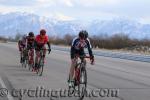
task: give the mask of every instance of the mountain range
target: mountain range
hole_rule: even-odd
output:
[[[131,20],[124,18],[117,18],[109,20],[102,20],[98,19],[89,21],[83,21],[77,20],[65,21],[59,20],[55,18],[51,18],[40,16],[34,14],[26,13],[20,13],[16,12],[14,13],[0,14],[0,36],[13,37],[18,33],[22,34],[26,34],[31,31],[32,31],[36,34],[38,34],[40,29],[44,28],[45,29],[47,30],[47,34],[53,36],[59,36],[61,37],[65,35],[66,34],[70,34],[77,35],[80,30],[84,29],[88,31],[90,36],[95,35],[99,35],[99,36],[103,35],[107,35],[110,36],[115,34],[122,33],[127,35],[132,38],[139,38],[137,39],[146,38],[150,38],[150,24],[143,24],[139,22]]]

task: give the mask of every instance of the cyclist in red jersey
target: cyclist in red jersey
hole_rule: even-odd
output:
[[[47,43],[48,47],[48,52],[49,50],[48,54],[50,54],[51,50],[51,48],[48,36],[46,34],[46,30],[42,29],[40,30],[40,34],[36,36],[35,41],[35,49],[36,53],[35,64],[35,69],[37,69],[39,58],[38,60],[38,56],[40,52],[38,52],[42,49],[44,49],[44,58],[46,54],[46,46],[45,46]]]

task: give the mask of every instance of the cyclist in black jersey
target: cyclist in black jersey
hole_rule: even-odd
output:
[[[69,81],[68,79],[69,85],[70,86],[72,86],[73,82],[73,77],[75,65],[76,65],[77,61],[76,55],[83,56],[85,55],[84,48],[87,48],[89,53],[91,62],[93,63],[94,61],[94,56],[92,51],[92,47],[90,41],[88,37],[88,32],[85,30],[83,30],[79,32],[78,37],[74,38],[72,42],[70,53],[71,59],[71,66],[69,76]]]

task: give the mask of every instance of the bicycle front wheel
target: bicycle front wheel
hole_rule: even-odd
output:
[[[82,100],[86,94],[87,90],[86,92],[87,84],[87,73],[85,68],[84,65],[81,64],[80,75],[80,83],[78,87],[79,97],[80,95],[80,100]]]
[[[28,67],[29,71],[32,71],[34,64],[28,64]]]
[[[40,76],[42,76],[43,72],[44,64],[44,60],[45,59],[41,58],[38,65],[38,69],[37,74]]]
[[[42,76],[43,72],[43,66],[40,66],[40,68],[38,68],[37,74],[40,76]]]

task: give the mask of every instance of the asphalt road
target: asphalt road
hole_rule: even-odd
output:
[[[77,100],[77,95],[68,97],[67,94],[67,81],[70,63],[70,56],[69,52],[58,50],[52,50],[51,54],[46,56],[46,64],[44,70],[43,76],[39,77],[34,73],[27,70],[29,69],[22,68],[19,62],[19,55],[16,43],[0,43],[0,100]],[[116,58],[107,57],[99,56],[95,56],[96,62],[94,66],[87,64],[88,78],[88,94],[85,100],[149,100],[150,96],[150,63],[146,62],[135,61]]]

